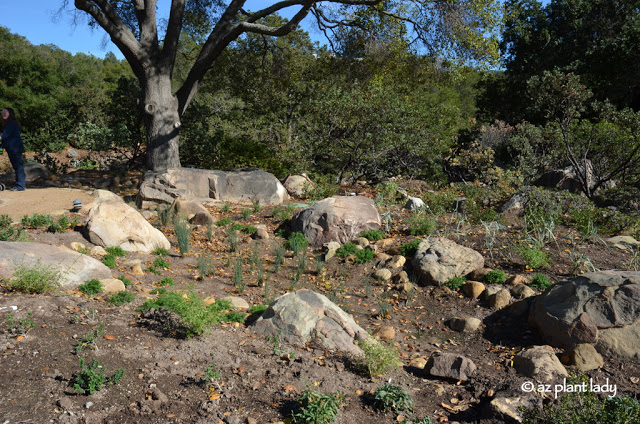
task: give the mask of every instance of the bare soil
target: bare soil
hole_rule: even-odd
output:
[[[140,258],[145,269],[158,257],[134,254],[119,259],[112,275],[128,277],[136,300],[123,306],[112,306],[102,294],[90,297],[74,291],[52,296],[19,294],[1,286],[0,309],[0,413],[3,423],[31,422],[82,423],[264,423],[285,421],[305,388],[327,393],[344,392],[349,400],[338,416],[337,423],[364,424],[402,422],[402,417],[374,410],[371,394],[387,380],[402,387],[413,398],[416,417],[429,416],[435,422],[486,423],[502,422],[488,414],[488,403],[497,392],[521,396],[520,385],[527,379],[517,375],[509,362],[522,348],[543,343],[521,317],[488,308],[483,302],[442,287],[418,287],[412,294],[403,293],[391,285],[367,284],[377,263],[349,264],[337,257],[318,267],[319,250],[307,249],[307,265],[301,279],[296,282],[297,259],[289,253],[283,265],[274,274],[276,250],[284,240],[274,234],[283,221],[273,217],[273,208],[267,206],[245,218],[241,215],[246,206],[232,205],[230,212],[210,209],[216,219],[227,218],[245,225],[265,224],[272,238],[260,241],[243,234],[238,252],[230,253],[224,228],[215,226],[210,240],[205,227],[194,230],[189,253],[183,256],[173,249],[167,259],[171,266],[157,274],[134,275],[125,262]],[[157,319],[137,311],[164,277],[171,277],[176,284],[168,290],[194,289],[200,297],[220,299],[228,295],[240,296],[252,305],[264,303],[285,292],[303,287],[325,294],[353,316],[359,324],[371,333],[384,324],[396,329],[395,345],[404,366],[379,378],[370,380],[349,358],[315,345],[289,346],[253,332],[248,324],[221,323],[202,336],[188,339],[162,329]],[[598,269],[629,269],[632,255],[599,242],[573,243],[570,229],[558,228],[557,242],[547,245],[553,266],[544,272],[555,281],[572,276],[576,251],[585,254]],[[446,234],[453,240],[484,253],[488,265],[512,273],[531,274],[511,248],[521,233],[521,224],[516,221],[500,233],[492,251],[488,251],[483,227],[466,225]],[[453,352],[472,358],[479,370],[465,383],[434,378],[407,364],[414,358],[427,358],[435,351]],[[617,384],[618,395],[638,396],[640,364],[606,357],[604,368],[586,373],[592,378]],[[90,395],[80,394],[72,387],[83,357],[88,363],[96,359],[108,377],[123,368],[124,379]],[[29,240],[58,245],[79,241],[90,247],[79,230],[55,234],[31,228],[27,232]],[[471,315],[483,320],[482,330],[471,335],[453,332],[444,324],[450,317]],[[411,239],[402,223],[408,214],[399,208],[389,233],[390,250]],[[214,276],[198,279],[197,258],[210,256],[215,264]],[[242,283],[234,282],[232,262],[237,257],[244,258]],[[257,266],[252,257],[262,259],[267,281],[264,286],[257,285]],[[86,189],[99,175],[76,173],[73,177]],[[126,196],[133,192],[132,188],[115,184],[108,188]],[[153,219],[176,247],[176,238],[171,226],[163,227]],[[102,327],[103,331],[94,343],[83,344],[82,340]],[[214,364],[221,377],[209,381],[205,370]],[[346,189],[368,195],[366,186]],[[380,312],[388,304],[389,315],[383,318]]]

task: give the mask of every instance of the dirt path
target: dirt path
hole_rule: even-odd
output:
[[[50,188],[33,187],[21,192],[4,190],[6,191],[0,191],[0,215],[7,214],[15,221],[19,221],[24,215],[31,215],[35,213],[44,214],[60,214],[69,211],[72,207],[72,202],[76,199],[82,200],[83,204],[87,204],[94,200],[88,190],[82,190],[62,188]]]

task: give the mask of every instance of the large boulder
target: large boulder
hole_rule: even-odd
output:
[[[299,211],[292,217],[291,226],[293,231],[302,232],[313,246],[319,247],[331,241],[342,243],[349,242],[363,232],[369,230],[379,230],[381,226],[381,219],[372,199],[361,196],[335,196],[320,201],[309,207]]]
[[[190,223],[197,225],[209,225],[214,222],[214,218],[204,206],[198,200],[187,198],[178,198],[173,203],[170,208],[175,215],[182,215],[186,217]]]
[[[252,326],[256,332],[266,335],[277,336],[282,340],[295,345],[302,345],[313,340],[319,343],[327,349],[335,350],[356,356],[362,356],[363,352],[354,342],[360,340],[369,338],[367,332],[354,322],[353,318],[324,296],[309,290],[300,290],[282,295],[275,300]]]
[[[24,267],[28,269],[49,268],[60,273],[60,280],[61,288],[66,289],[76,288],[87,280],[96,279],[104,279],[112,277],[110,269],[98,260],[71,250],[46,244],[29,242],[0,242],[0,277],[4,279],[12,278],[17,267]]]
[[[421,241],[413,258],[412,263],[414,270],[423,283],[441,285],[451,278],[454,277],[464,276],[475,270],[483,268],[484,264],[484,258],[480,253],[472,249],[465,247],[445,238],[437,237]]]
[[[239,169],[226,172],[225,171],[183,168],[175,168],[160,172],[148,172],[140,188],[139,195],[140,206],[145,207],[155,203],[171,203],[178,197],[193,197],[201,199],[212,199],[237,203],[249,203],[258,202],[262,205],[277,205],[287,201],[289,197],[284,187],[272,174],[253,168]]]
[[[557,347],[570,348],[583,343],[592,343],[601,354],[640,360],[640,353],[637,348],[640,344],[640,272],[626,271],[604,271],[589,273],[557,283],[535,298],[530,311],[529,323],[538,330],[547,343]]]
[[[126,251],[137,251],[149,253],[158,248],[170,249],[170,243],[164,235],[145,220],[135,209],[120,201],[102,201],[95,204],[89,212],[85,228],[88,239],[93,243],[104,247],[117,246]]]
[[[39,163],[35,162],[25,162],[24,165],[25,177],[25,181],[28,183],[35,181],[42,178],[43,179],[48,177],[52,174],[45,166]],[[12,171],[8,173],[0,176],[0,181],[6,184],[15,181],[15,173]]]

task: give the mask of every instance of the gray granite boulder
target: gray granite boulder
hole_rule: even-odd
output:
[[[0,278],[8,279],[12,278],[17,267],[21,266],[30,269],[41,267],[45,267],[60,273],[60,284],[62,289],[70,289],[75,288],[87,281],[93,279],[104,279],[112,277],[110,269],[98,260],[68,249],[41,243],[25,242],[0,242]]]
[[[513,366],[519,374],[544,382],[551,382],[555,380],[559,377],[566,377],[568,373],[558,358],[549,346],[535,346],[519,353],[513,359]]]
[[[281,296],[275,300],[252,326],[253,330],[261,334],[277,336],[283,341],[300,346],[311,341],[316,341],[327,349],[338,351],[356,356],[363,356],[362,350],[353,342],[364,339],[371,339],[366,331],[356,324],[352,317],[324,296],[309,290],[299,290]]]
[[[236,203],[249,203],[258,202],[262,205],[277,205],[289,200],[289,196],[280,182],[271,174],[255,168],[246,168],[227,171],[181,168],[175,168],[160,172],[147,172],[140,188],[138,199],[141,207],[146,207],[156,203],[171,203],[178,197],[194,197],[200,200],[211,199]]]
[[[640,360],[640,354],[640,276],[640,272],[624,271],[603,271],[585,274],[555,284],[534,299],[529,316],[529,323],[540,332],[546,342],[556,347],[571,348],[578,344],[592,343],[601,354]]]
[[[484,264],[484,259],[482,255],[474,250],[460,245],[450,240],[440,237],[436,237],[421,241],[412,260],[412,267],[423,283],[441,285],[451,278],[454,277],[464,276],[477,269],[483,268]]]
[[[430,357],[424,369],[431,375],[433,376],[457,380],[467,380],[476,370],[476,365],[472,360],[463,356],[451,353],[441,352],[435,352]]]
[[[335,196],[320,201],[309,207],[298,211],[292,218],[291,223],[292,231],[302,232],[312,246],[319,247],[331,241],[342,243],[348,242],[352,240],[364,231],[381,229],[381,219],[372,199],[361,196]]]

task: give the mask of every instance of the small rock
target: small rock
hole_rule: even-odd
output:
[[[565,377],[568,375],[566,370],[558,358],[553,351],[551,347],[547,346],[535,346],[521,352],[514,357],[513,362],[513,366],[519,374],[545,382],[549,382],[560,376]]]
[[[143,272],[141,264],[137,264],[132,266],[132,273],[135,275],[144,275],[144,270]]]
[[[456,380],[466,380],[476,371],[476,365],[469,358],[451,353],[435,352],[430,357],[425,368],[430,375],[439,377],[448,378]]]
[[[409,367],[413,367],[419,369],[424,369],[427,363],[427,359],[420,357],[412,359],[409,363]]]
[[[336,252],[341,246],[341,244],[337,242],[333,241],[326,243],[324,246],[326,250],[325,256],[324,260],[326,261],[330,259],[335,256]]]
[[[229,296],[224,298],[224,300],[228,300],[235,309],[243,310],[247,310],[251,307],[250,306],[247,301],[242,298],[235,296]]]
[[[387,282],[387,281],[391,280],[392,276],[391,270],[384,268],[375,271],[373,275],[376,280],[383,282]]]
[[[481,324],[481,320],[473,317],[454,317],[449,320],[449,327],[455,331],[462,332],[473,332],[477,330]]]
[[[104,293],[115,293],[126,290],[124,283],[118,279],[112,278],[110,279],[103,279],[99,280],[102,286]]]
[[[379,252],[375,254],[375,259],[381,263],[386,263],[391,257],[391,256],[385,253]]]
[[[354,244],[356,244],[356,246],[359,246],[363,248],[368,247],[370,243],[368,239],[364,237],[359,237],[354,240]]]
[[[484,284],[476,281],[468,281],[463,284],[462,289],[463,293],[467,296],[473,298],[478,298],[484,292],[486,288]]]
[[[381,250],[388,248],[393,242],[393,240],[388,238],[386,239],[379,240],[375,242],[375,245]]]
[[[257,230],[254,234],[254,238],[257,239],[269,239],[269,234],[266,228],[257,228]]]
[[[404,256],[400,255],[395,255],[390,259],[386,265],[388,268],[395,269],[400,268],[404,266],[406,262],[406,258]]]
[[[521,409],[522,408],[527,406],[520,397],[496,397],[490,403],[490,407],[491,411],[495,417],[501,420],[508,421],[522,422],[523,420]]]
[[[58,400],[57,405],[61,408],[65,410],[70,410],[73,408],[73,404],[70,399],[66,398],[63,398]]]
[[[94,404],[94,403],[90,401],[88,402],[84,405],[86,409],[87,409],[91,408]]]
[[[517,274],[510,277],[506,280],[506,284],[514,286],[519,284],[528,285],[530,281],[529,280],[528,278],[522,275],[518,274]]]
[[[388,325],[384,325],[380,327],[379,327],[374,331],[373,335],[383,340],[392,340],[395,338],[395,334],[396,334],[395,330],[392,326]]]
[[[406,271],[401,271],[394,277],[394,281],[399,284],[403,284],[410,283],[410,281],[408,275]]]
[[[577,344],[570,354],[570,363],[578,368],[578,370],[582,372],[601,368],[604,364],[603,358],[596,350],[592,344]]]
[[[101,246],[95,246],[92,248],[91,249],[89,254],[92,256],[103,257],[107,255],[109,253]]]
[[[412,210],[418,210],[426,207],[425,203],[424,202],[421,198],[413,197],[409,197],[404,207],[405,209]]]
[[[85,245],[81,243],[77,242],[71,242],[70,245],[71,249],[77,252],[83,252],[87,249]]]
[[[518,283],[511,288],[511,293],[515,298],[520,300],[533,296],[535,296],[535,291],[528,286],[524,285],[525,284]]]
[[[486,274],[493,270],[490,268],[481,268],[472,271],[466,276],[468,280],[477,281],[484,281]]]
[[[162,402],[160,403],[165,403],[169,400],[167,396],[161,391],[157,389],[155,389],[151,394],[152,399],[158,401]]]
[[[511,293],[507,289],[502,289],[494,294],[488,297],[488,302],[491,308],[501,309],[509,305],[511,300]]]

